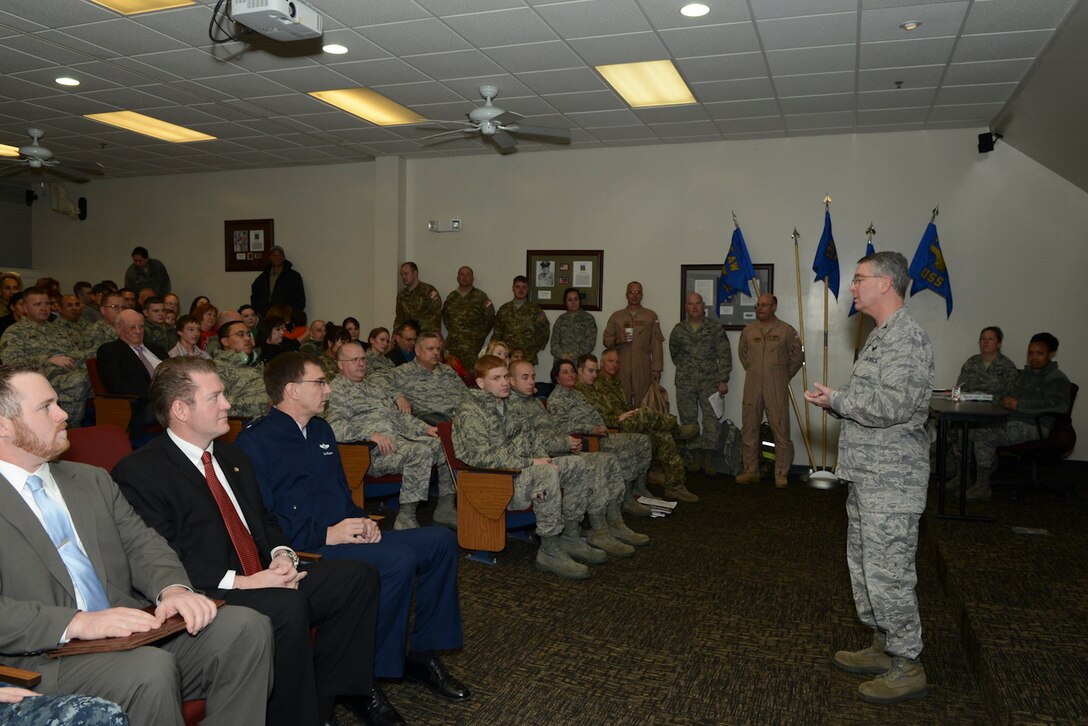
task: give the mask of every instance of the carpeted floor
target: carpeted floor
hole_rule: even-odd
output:
[[[385,692],[409,723],[424,724],[907,724],[1084,723],[1088,696],[1084,682],[1088,583],[1084,577],[1088,540],[1075,529],[1088,508],[1079,495],[1072,506],[1050,493],[1012,504],[1004,491],[985,507],[1008,520],[1053,528],[1053,538],[1012,536],[1007,523],[956,522],[935,519],[935,495],[923,523],[919,560],[919,592],[926,647],[923,656],[931,689],[927,698],[890,707],[867,705],[854,696],[862,677],[839,672],[828,661],[835,649],[863,647],[870,635],[855,619],[844,558],[845,490],[816,491],[794,481],[782,492],[769,485],[738,486],[729,477],[697,477],[690,487],[704,499],[698,504],[680,504],[670,518],[628,522],[654,539],[634,557],[592,567],[592,580],[570,583],[534,570],[535,545],[510,539],[497,568],[464,561],[459,572],[466,646],[444,660],[475,692],[468,702],[452,705],[411,684],[387,683]],[[1075,660],[1049,663],[1046,648],[1059,643]],[[340,724],[359,723],[341,709]]]

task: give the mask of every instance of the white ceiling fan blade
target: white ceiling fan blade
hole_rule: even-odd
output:
[[[513,151],[517,145],[516,140],[505,131],[499,130],[489,137],[498,148],[501,153],[509,153]]]
[[[510,111],[504,111],[504,112],[490,119],[493,122],[500,125],[505,125],[515,123],[525,117],[520,114]]]

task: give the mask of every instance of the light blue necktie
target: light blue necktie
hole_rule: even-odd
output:
[[[78,545],[71,520],[66,511],[44,490],[42,478],[31,474],[26,482],[44,518],[47,532],[63,561],[75,586],[84,597],[87,611],[97,611],[109,608],[108,598],[91,562]]]

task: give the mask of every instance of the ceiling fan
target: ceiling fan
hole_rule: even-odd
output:
[[[32,142],[18,148],[19,158],[10,158],[0,157],[0,162],[19,165],[0,172],[0,177],[5,177],[28,173],[40,174],[45,172],[76,183],[83,183],[89,181],[91,176],[101,176],[104,172],[100,164],[85,166],[78,166],[70,164],[64,164],[54,158],[51,150],[39,144],[39,140],[45,135],[43,130],[36,128],[28,128],[27,133]]]
[[[462,124],[467,128],[450,130],[424,137],[419,141],[425,141],[455,134],[462,134],[467,137],[478,137],[493,144],[500,154],[508,154],[516,151],[517,141],[513,136],[522,136],[549,143],[570,144],[571,136],[569,129],[526,125],[521,123],[522,115],[495,106],[492,102],[499,92],[498,86],[484,85],[479,88],[480,95],[486,100],[484,104],[475,108],[467,114],[469,121],[455,120],[431,120],[420,123],[441,125],[452,124]]]

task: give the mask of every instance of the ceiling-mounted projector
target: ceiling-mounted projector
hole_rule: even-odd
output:
[[[232,0],[230,16],[233,20],[263,35],[279,41],[289,41],[316,38],[322,35],[323,18],[315,9],[301,0]]]

